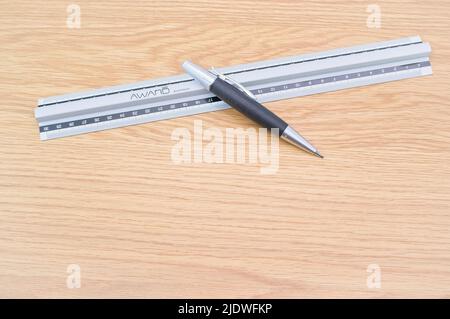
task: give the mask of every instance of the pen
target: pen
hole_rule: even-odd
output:
[[[251,92],[238,83],[223,75],[215,72],[207,70],[189,61],[185,61],[182,66],[186,72],[197,80],[209,91],[213,93],[223,101],[262,126],[268,129],[274,128],[278,128],[280,137],[290,143],[298,147],[303,150],[321,158],[323,158],[319,151],[283,120],[259,103]]]

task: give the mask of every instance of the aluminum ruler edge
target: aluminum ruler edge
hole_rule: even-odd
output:
[[[430,46],[426,43],[421,42],[420,37],[411,37],[402,39],[327,51],[322,53],[310,54],[259,62],[224,68],[218,70],[232,77],[245,85],[257,96],[259,101],[265,102],[313,94],[431,74],[431,67],[429,62]],[[178,76],[95,90],[83,93],[52,97],[39,100],[39,106],[34,112],[39,123],[41,140],[50,139],[95,131],[219,110],[229,107],[208,92],[187,75]],[[134,94],[141,94],[144,99],[129,99]],[[162,87],[171,87],[168,93],[162,94]]]

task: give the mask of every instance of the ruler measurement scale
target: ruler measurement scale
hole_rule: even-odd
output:
[[[218,102],[221,100],[214,96],[206,98],[177,103],[161,105],[153,107],[149,107],[126,112],[116,113],[73,121],[59,123],[40,127],[40,132],[45,132],[73,127],[88,125],[103,122],[138,116],[148,114],[173,110],[186,107],[190,107],[210,103]],[[286,84],[275,86],[251,90],[252,93],[257,96],[263,94],[272,93],[290,89],[301,88],[309,86],[325,84],[338,81],[349,80],[363,77],[390,73],[398,71],[417,69],[417,68],[430,66],[429,61],[424,61],[422,62],[404,65],[361,72],[351,73],[344,75],[322,78],[311,80]]]
[[[240,76],[248,83],[244,83],[260,101],[264,102],[370,84],[384,82],[423,75],[432,74],[428,56],[430,51],[428,45],[422,43],[417,36],[388,42],[331,51],[331,54],[307,55],[257,63],[229,68],[222,73]],[[90,94],[84,93],[42,100],[41,105],[35,113],[40,125],[40,139],[50,139],[106,129],[195,114],[229,108],[222,101],[203,90],[189,77],[173,77],[171,81],[150,81],[157,84],[147,86],[131,85],[102,89]],[[172,84],[174,94],[155,97],[153,91],[146,92],[151,97],[146,101],[133,101],[134,104],[127,104],[130,95],[151,88],[169,90]],[[112,109],[108,110],[95,109],[106,106]],[[177,92],[183,92],[184,96],[177,96]],[[100,101],[111,97],[113,100]],[[90,109],[90,102],[95,105]],[[298,64],[304,64],[300,69]]]

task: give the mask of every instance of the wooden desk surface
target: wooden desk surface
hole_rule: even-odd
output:
[[[0,297],[420,297],[450,297],[450,59],[449,2],[444,0],[422,1],[380,1],[382,25],[379,29],[366,27],[368,3],[357,1],[203,1],[75,1],[81,7],[81,29],[69,29],[66,25],[68,1],[3,1],[0,5],[0,104]],[[322,161],[280,142],[280,168],[276,175],[260,175],[259,165],[219,164],[175,165],[171,160],[171,132],[178,127],[192,127],[194,119],[202,119],[206,127],[250,127],[254,124],[231,110],[41,142],[33,112],[38,98],[181,73],[180,62],[187,59],[218,67],[404,37],[417,34],[432,45],[433,76],[418,78],[271,103],[269,107],[296,127],[326,155]],[[81,288],[69,289],[66,283],[70,263],[81,267]],[[381,288],[367,287],[368,265],[377,264],[381,271]]]

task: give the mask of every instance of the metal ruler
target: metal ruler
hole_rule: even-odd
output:
[[[343,89],[432,74],[429,56],[431,50],[430,45],[421,41],[419,35],[402,39],[296,56],[216,69],[222,73],[242,84],[254,94],[260,102],[266,102]],[[226,109],[230,107],[208,92],[188,75],[182,75],[99,89],[87,92],[50,97],[39,100],[34,113],[39,125],[40,139],[44,140],[137,124]]]

